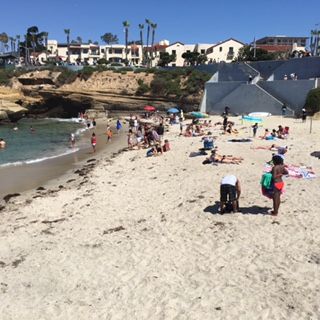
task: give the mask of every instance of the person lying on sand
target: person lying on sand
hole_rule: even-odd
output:
[[[243,158],[241,157],[235,157],[231,155],[221,155],[217,154],[216,150],[212,150],[211,153],[210,157],[206,158],[203,162],[202,164],[220,163],[239,164],[242,162]]]

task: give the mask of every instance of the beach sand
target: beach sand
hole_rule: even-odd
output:
[[[219,153],[241,156],[245,159],[241,165],[221,164],[215,165],[202,165],[203,157],[189,157],[190,152],[198,150],[202,145],[200,137],[188,138],[179,136],[179,127],[174,125],[166,136],[171,142],[172,151],[158,157],[145,158],[145,150],[136,150],[107,156],[102,153],[87,163],[75,173],[62,179],[76,179],[59,189],[60,181],[41,191],[30,191],[0,203],[0,290],[1,298],[0,311],[1,319],[320,319],[320,219],[318,202],[319,178],[313,180],[285,178],[286,192],[283,196],[278,218],[274,219],[268,213],[272,205],[271,201],[261,195],[259,184],[264,162],[271,159],[271,151],[250,149],[254,146],[272,145],[272,142],[255,139],[253,143],[228,143],[229,136],[221,135],[215,130]],[[309,155],[313,151],[319,151],[320,122],[314,121],[313,132],[309,135],[309,122],[302,124],[297,120],[272,117],[265,120],[265,127],[272,129],[281,124],[290,126],[290,137],[276,143],[289,145],[286,163],[312,166],[319,176],[320,160]],[[240,199],[241,213],[218,215],[219,183],[224,174],[236,174],[242,183],[242,195]],[[241,129],[240,137],[251,137],[251,130]],[[213,123],[221,118],[213,117]],[[258,135],[264,132],[259,128]]]

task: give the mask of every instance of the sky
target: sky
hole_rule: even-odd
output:
[[[320,28],[320,0],[263,0],[160,0],[156,1],[148,0],[111,0],[34,0],[30,1],[22,0],[8,1],[2,0],[1,5],[0,33],[5,32],[10,36],[21,35],[25,34],[28,27],[36,25],[40,31],[45,31],[49,33],[49,39],[55,39],[61,42],[65,42],[64,29],[71,29],[71,39],[76,39],[79,35],[85,42],[89,40],[102,42],[100,38],[104,33],[109,32],[117,35],[120,43],[124,43],[124,31],[121,23],[126,20],[130,21],[129,40],[139,40],[139,32],[138,23],[144,23],[146,17],[157,24],[155,42],[166,39],[172,43],[178,41],[188,44],[195,43],[216,43],[232,37],[246,43],[252,42],[254,38],[258,39],[270,35],[309,36],[311,29]]]

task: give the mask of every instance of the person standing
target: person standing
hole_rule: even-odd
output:
[[[305,108],[303,106],[302,111],[302,122],[305,122],[307,117],[307,113]]]
[[[226,116],[224,116],[223,123],[223,129],[225,133],[227,128],[228,122],[228,117]]]
[[[285,102],[282,106],[282,115],[283,117],[287,114],[286,113],[287,108]]]
[[[96,149],[97,139],[95,134],[93,131],[91,138],[91,144],[93,149],[93,153],[97,152],[96,151]]]
[[[120,119],[117,119],[116,127],[118,135],[122,127],[122,125],[120,121]]]
[[[76,134],[72,133],[71,132],[70,139],[71,148],[74,148],[75,146],[75,135]]]
[[[282,179],[282,176],[288,174],[288,172],[284,165],[284,162],[282,157],[278,155],[274,155],[272,159],[273,165],[274,165],[271,171],[273,184],[273,211],[270,213],[274,216],[277,216],[280,204],[280,197],[283,191],[284,185],[284,183]]]
[[[227,202],[231,202],[232,204],[232,210],[234,213],[239,211],[239,205],[238,201],[241,193],[241,188],[239,179],[236,176],[232,175],[225,175],[221,181],[220,188],[220,212],[221,214],[225,213]]]
[[[253,136],[255,139],[256,135],[258,128],[258,123],[256,123],[252,126],[253,130]]]

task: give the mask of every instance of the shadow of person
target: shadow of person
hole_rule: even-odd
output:
[[[255,206],[245,207],[240,207],[240,212],[243,214],[251,214],[255,215],[260,214],[264,215],[269,214],[270,208],[266,207],[262,207],[254,205]]]
[[[254,205],[255,206],[245,207],[241,207],[240,206],[239,213],[246,214],[251,214],[255,215],[260,214],[265,215],[269,214],[270,208],[266,207],[262,207]],[[219,210],[220,206],[220,202],[218,201],[216,201],[214,205],[211,205],[207,207],[203,210],[205,213],[218,214],[220,214]],[[231,214],[227,212],[223,214]]]
[[[218,201],[216,201],[214,205],[209,206],[204,209],[204,212],[207,213],[215,214],[219,214],[220,202]]]

